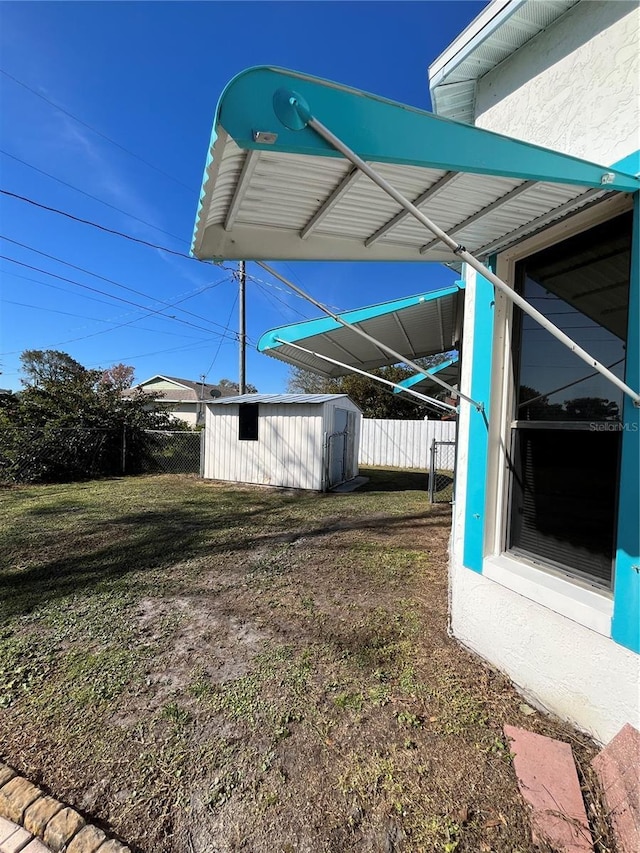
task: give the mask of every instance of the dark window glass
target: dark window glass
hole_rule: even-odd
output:
[[[520,266],[519,290],[529,302],[588,352],[622,379],[624,375],[628,312],[631,218],[625,215],[526,259]],[[563,420],[608,421],[618,420],[622,409],[622,393],[607,379],[595,372],[531,318],[518,312],[519,338],[517,370],[518,384],[516,420]]]
[[[258,426],[259,404],[239,404],[239,440],[254,441],[258,441]]]
[[[510,544],[513,552],[539,560],[548,565],[607,587],[611,584],[612,564],[614,553],[618,471],[621,433],[617,430],[596,432],[578,430],[521,428],[513,431],[513,466]]]
[[[512,467],[508,545],[511,550],[600,585],[611,586],[615,539],[621,433],[622,393],[608,380],[593,370],[528,316],[516,309],[514,313],[514,342],[513,351],[516,394],[512,440]],[[631,241],[631,215],[626,214],[523,260],[517,268],[518,291],[534,306],[600,362],[624,379]]]

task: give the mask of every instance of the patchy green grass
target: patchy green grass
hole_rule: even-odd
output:
[[[426,475],[376,469],[364,490],[344,495],[320,495],[228,486],[181,476],[142,477],[66,485],[13,488],[0,492],[0,757],[146,853],[182,853],[186,851],[404,851],[411,853],[531,850],[531,841],[501,729],[505,721],[570,739],[585,767],[593,749],[586,738],[542,716],[521,718],[520,699],[503,677],[482,666],[447,636],[447,549],[450,507],[428,505]]]

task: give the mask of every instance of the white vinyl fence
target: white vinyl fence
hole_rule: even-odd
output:
[[[456,441],[456,421],[363,419],[361,425],[359,460],[360,466],[373,465],[427,469],[430,465],[430,452],[433,439],[437,441]]]

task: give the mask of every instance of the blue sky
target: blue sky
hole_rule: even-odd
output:
[[[334,80],[429,110],[427,67],[487,3],[483,2],[265,2],[146,3],[94,2],[0,3],[0,178],[4,190],[177,252],[188,252],[215,104],[226,83],[243,68],[263,64],[279,65]],[[19,263],[0,259],[0,387],[20,388],[19,353],[26,349],[61,348],[86,366],[107,367],[118,362],[134,365],[137,382],[159,373],[212,382],[238,376],[236,283],[231,268],[222,270],[135,243],[3,194],[0,217],[1,255]],[[447,268],[428,264],[276,263],[276,268],[331,307],[343,310],[444,286],[456,278]],[[265,330],[318,314],[253,264],[248,265],[247,332],[253,344]],[[249,347],[246,378],[264,392],[284,391],[289,368]]]

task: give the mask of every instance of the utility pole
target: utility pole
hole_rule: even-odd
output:
[[[204,391],[206,376],[206,374],[201,374],[200,378],[201,380],[200,397],[200,401],[197,405],[196,420],[196,424],[199,425],[204,422]]]
[[[246,393],[246,317],[245,302],[246,280],[245,261],[240,261],[238,277],[239,283],[239,345],[240,349],[239,356],[239,394],[242,395]]]

